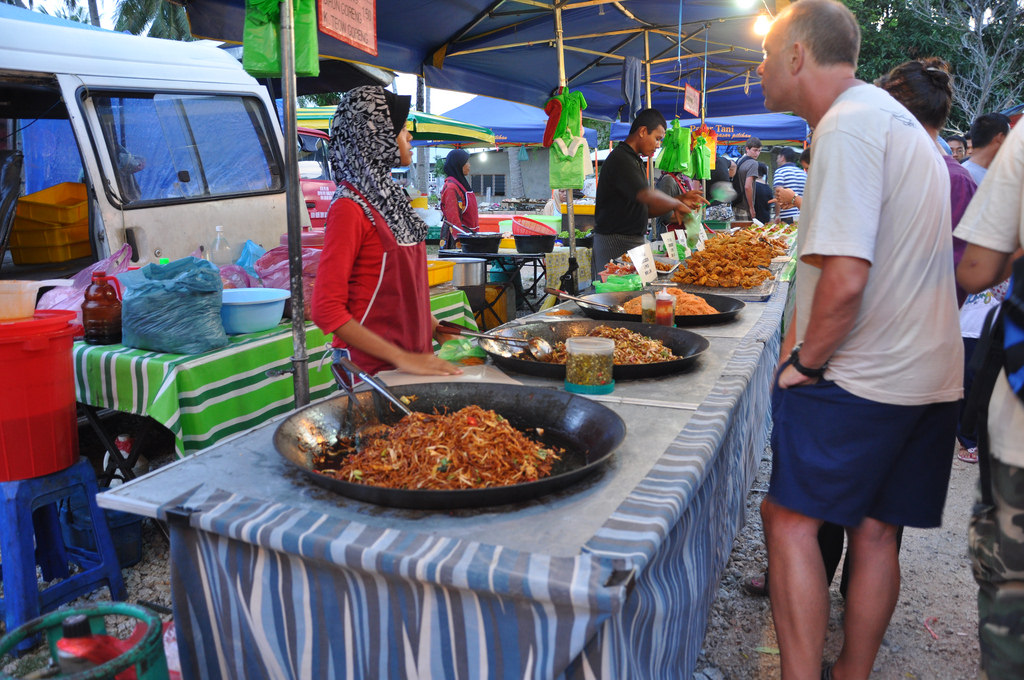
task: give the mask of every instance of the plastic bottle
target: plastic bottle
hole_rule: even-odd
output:
[[[111,285],[110,281],[118,282],[115,277],[106,275],[104,271],[95,271],[92,275],[92,282],[86,290],[82,310],[85,343],[97,345],[118,344],[122,339],[121,315],[122,307],[117,290]]]
[[[209,260],[218,267],[234,263],[234,256],[231,246],[223,235],[223,226],[218,224],[215,228],[216,234],[210,249]]]

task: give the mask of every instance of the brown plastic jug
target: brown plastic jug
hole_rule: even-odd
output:
[[[113,276],[108,276],[101,270],[92,273],[92,282],[86,290],[82,310],[85,343],[97,345],[118,344],[122,339],[120,287],[119,281]],[[111,281],[117,286],[117,290],[111,285]]]

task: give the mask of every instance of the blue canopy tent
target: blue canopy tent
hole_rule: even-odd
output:
[[[474,124],[488,127],[494,132],[495,142],[499,145],[520,145],[541,144],[548,119],[547,114],[541,109],[531,106],[489,97],[477,96],[460,106],[445,113],[446,116]],[[584,136],[588,144],[594,148],[597,144],[597,132],[590,128],[584,128]]]
[[[719,143],[732,144],[742,143],[750,136],[758,137],[763,143],[802,142],[807,138],[809,131],[806,121],[799,117],[785,114],[769,113],[738,116],[707,118],[705,124],[716,131]],[[628,134],[630,123],[612,123],[610,137],[614,141],[624,140]],[[696,118],[679,119],[682,126],[691,127],[700,126],[700,120]]]
[[[706,114],[718,116],[765,113],[757,68],[761,58],[761,44],[752,29],[757,14],[735,8],[731,3],[668,3],[661,0],[628,0],[596,4],[583,3],[521,2],[514,0],[471,0],[425,3],[420,0],[388,0],[386,21],[382,8],[378,7],[377,55],[369,54],[321,32],[318,50],[323,57],[348,60],[423,75],[428,86],[476,93],[542,107],[563,76],[568,87],[582,91],[588,102],[589,117],[615,119],[623,104],[621,85],[624,59],[631,57],[645,62],[641,75],[646,91],[648,67],[651,102],[669,118],[684,115],[682,89],[687,84],[706,92]],[[185,5],[193,36],[241,43],[245,10],[244,0],[193,0]],[[706,65],[706,87],[702,87]]]

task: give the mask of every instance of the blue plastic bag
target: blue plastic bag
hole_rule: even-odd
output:
[[[122,306],[122,343],[129,347],[169,353],[186,354],[200,353],[226,345],[228,341],[221,320],[222,284],[218,268],[210,262],[193,257],[186,257],[165,265],[153,264],[117,276],[124,287]]]
[[[235,264],[242,267],[254,277],[259,278],[254,265],[258,259],[266,253],[265,249],[251,240],[247,240],[243,246],[239,257],[235,262]]]

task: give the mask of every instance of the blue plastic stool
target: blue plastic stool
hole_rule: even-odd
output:
[[[113,600],[125,600],[126,594],[118,561],[104,513],[96,504],[95,497],[98,491],[95,474],[88,460],[80,458],[78,462],[64,470],[40,477],[0,483],[0,568],[4,589],[0,608],[8,633],[40,615],[106,585]],[[92,551],[75,548],[66,549],[62,537],[56,503],[76,495],[84,496],[89,508],[97,549]],[[44,579],[64,578],[59,582],[39,592],[36,564],[41,567]],[[68,556],[82,569],[70,577],[67,566]],[[26,640],[14,651],[21,653],[30,650],[34,640]]]

